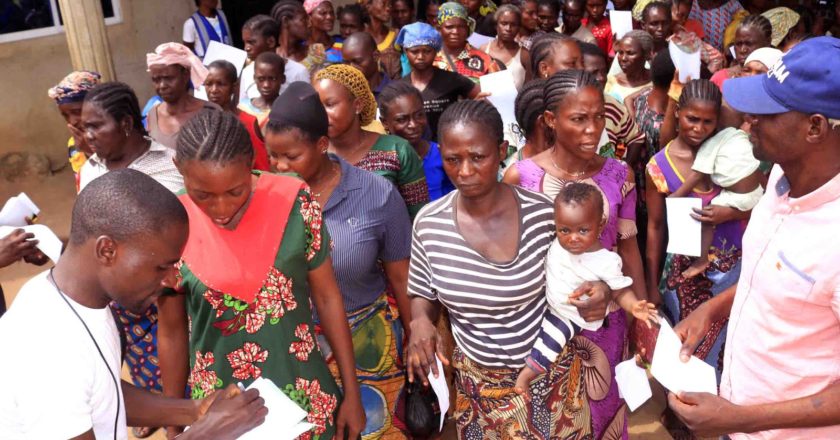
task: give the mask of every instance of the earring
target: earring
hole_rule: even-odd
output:
[[[128,137],[130,137],[130,129],[128,128],[126,128],[125,132],[125,136]]]

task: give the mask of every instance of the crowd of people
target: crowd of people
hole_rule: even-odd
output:
[[[56,266],[27,282],[0,323],[0,350],[26,360],[0,364],[0,438],[127,438],[127,425],[142,439],[162,427],[170,438],[233,438],[262,422],[267,413],[259,394],[236,387],[267,377],[305,411],[313,428],[298,438],[420,439],[406,413],[409,384],[429,385],[430,375],[445,375],[455,393],[448,419],[461,439],[627,439],[629,411],[616,386],[615,366],[635,356],[640,366],[650,366],[658,321],[669,321],[683,342],[682,359],[694,355],[715,368],[720,394],[671,392],[662,420],[675,438],[719,436],[735,439],[840,438],[840,245],[831,227],[840,217],[840,42],[835,38],[839,9],[734,0],[462,0],[366,0],[337,7],[331,0],[284,0],[232,30],[217,0],[196,0],[197,11],[184,22],[182,42],[162,42],[146,58],[155,94],[144,106],[129,84],[102,81],[97,72],[73,71],[48,92],[67,123],[69,159],[79,191],[63,256]],[[668,198],[700,199],[692,217],[703,225],[698,257],[669,253]],[[512,137],[480,78],[508,69],[517,91]],[[0,240],[0,268],[20,260],[45,265],[32,234],[17,231]],[[211,41],[232,45],[232,32],[240,32],[248,59],[244,67],[221,60],[201,62]],[[700,51],[700,78],[682,78],[672,57],[674,50]],[[634,29],[619,36],[612,32],[610,11],[631,11]],[[44,353],[62,358],[62,374],[56,375]],[[132,383],[118,384],[122,364],[127,365]]]

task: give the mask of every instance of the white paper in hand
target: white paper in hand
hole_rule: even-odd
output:
[[[447,412],[449,408],[449,403],[450,399],[449,394],[449,389],[446,382],[443,365],[439,358],[436,355],[437,368],[439,373],[437,379],[432,371],[430,371],[428,376],[429,384],[436,395],[439,403],[441,416],[440,417],[440,424],[439,431],[442,429]]]
[[[473,32],[468,38],[467,40],[469,44],[476,48],[480,48],[493,40],[493,37],[487,36]]]
[[[240,75],[247,59],[247,52],[232,46],[220,43],[216,41],[211,41],[208,47],[202,62],[206,66],[217,60],[224,60],[230,62],[237,70],[237,75]]]
[[[516,142],[517,138],[514,128],[517,124],[514,111],[515,100],[518,93],[511,70],[503,70],[501,71],[489,74],[480,77],[480,85],[482,93],[490,93],[487,99],[499,112],[502,118],[504,129],[504,138],[509,142]]]
[[[688,362],[681,362],[679,355],[682,344],[677,335],[665,320],[660,320],[660,328],[651,365],[651,373],[665,388],[674,393],[683,392],[702,392],[717,394],[717,387],[715,368],[693,355]]]
[[[690,216],[694,212],[693,209],[698,209],[702,208],[702,200],[695,197],[684,197],[680,198],[666,198],[666,213],[668,229],[668,238],[667,253],[698,257],[701,255],[702,239],[702,227],[701,223]]]
[[[269,379],[263,378],[257,378],[247,389],[257,388],[261,396],[264,400],[268,413],[263,424],[240,436],[238,440],[292,440],[315,426],[304,421],[308,414],[293,401]]]
[[[632,11],[625,11],[613,10],[609,12],[609,17],[612,33],[616,35],[615,41],[620,40],[627,33],[633,30],[633,26]]]
[[[11,197],[6,203],[0,211],[0,226],[16,226],[20,227],[28,225],[27,219],[39,214],[40,210],[25,193],[21,193],[17,196]]]
[[[686,53],[673,42],[669,42],[669,53],[676,69],[679,71],[679,81],[684,84],[688,82],[689,78],[694,79],[700,79],[701,55],[699,50],[692,53]]]
[[[59,238],[53,232],[50,228],[44,225],[36,224],[38,225],[29,225],[21,227],[4,226],[0,226],[0,238],[4,238],[17,229],[22,229],[26,232],[34,234],[34,239],[39,241],[36,247],[55,263],[57,263],[60,257],[63,244]]]
[[[652,397],[652,392],[645,369],[636,365],[634,358],[620,363],[615,367],[616,379],[620,397],[624,398],[631,412],[634,411],[645,402]]]

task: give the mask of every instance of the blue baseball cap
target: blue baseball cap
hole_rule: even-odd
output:
[[[801,42],[784,55],[766,74],[742,78],[729,79],[723,83],[723,97],[730,106],[739,112],[753,114],[776,114],[795,111],[807,114],[821,114],[830,119],[840,119],[840,39],[829,37],[817,37]]]

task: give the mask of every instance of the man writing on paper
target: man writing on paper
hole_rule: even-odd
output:
[[[730,433],[730,439],[840,439],[840,276],[840,238],[835,229],[840,216],[840,106],[835,98],[840,95],[840,39],[820,36],[802,43],[790,51],[766,74],[726,81],[722,94],[729,105],[746,115],[756,158],[776,163],[761,201],[755,207],[743,240],[743,258],[739,285],[703,304],[675,328],[684,341],[682,356],[686,361],[714,320],[730,315],[719,398],[709,393],[683,393],[669,395],[669,405],[688,427],[703,437]]]
[[[176,268],[187,239],[188,221],[185,209],[171,192],[151,178],[135,170],[125,169],[110,172],[91,182],[79,195],[73,210],[69,243],[62,257],[53,269],[36,276],[23,286],[11,308],[0,320],[0,350],[5,356],[0,364],[0,433],[1,439],[127,439],[127,426],[191,425],[191,429],[182,435],[183,439],[233,439],[261,423],[268,412],[257,391],[240,392],[230,388],[203,400],[173,399],[143,391],[126,382],[119,382],[121,358],[119,335],[108,305],[112,300],[141,315],[160,295],[165,287],[171,287],[176,281]]]

